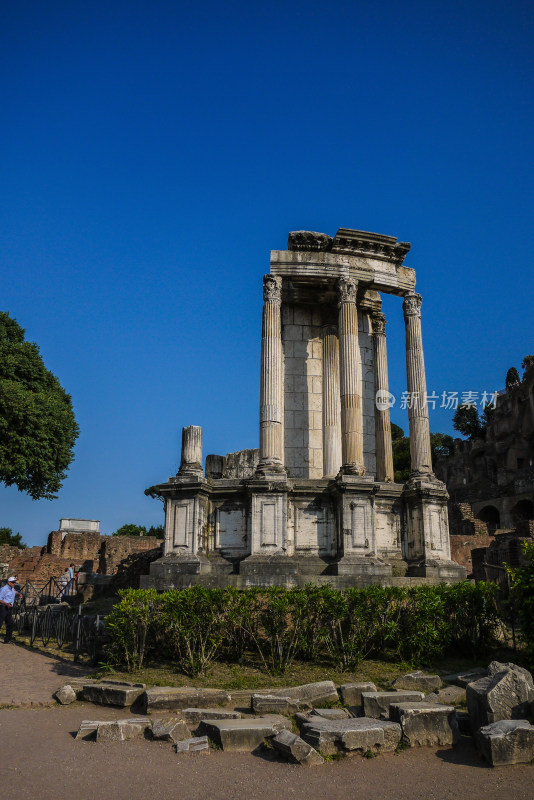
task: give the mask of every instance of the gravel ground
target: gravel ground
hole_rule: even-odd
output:
[[[165,797],[186,800],[278,800],[283,796],[293,800],[305,800],[361,798],[365,800],[474,800],[531,800],[534,796],[534,764],[492,769],[481,760],[467,736],[455,750],[429,748],[413,749],[368,759],[357,757],[327,763],[317,768],[305,768],[271,760],[267,757],[210,751],[208,755],[176,755],[170,744],[140,740],[118,743],[76,742],[73,737],[82,719],[114,719],[127,717],[129,712],[85,703],[76,703],[68,707],[0,709],[0,785],[3,795],[22,800],[54,800],[58,797],[75,797],[81,800],[160,800]]]

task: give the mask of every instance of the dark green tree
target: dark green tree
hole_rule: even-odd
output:
[[[28,546],[22,542],[22,538],[20,533],[14,534],[11,528],[5,527],[0,527],[0,545],[6,545],[20,548],[24,549]]]
[[[70,397],[64,390],[55,376],[45,368],[38,346],[25,340],[23,328],[5,312],[0,312],[0,481],[8,486],[16,485],[19,490],[26,492],[34,499],[54,499],[62,485],[68,468],[74,457],[73,450],[79,431],[75,418]]]
[[[119,528],[113,533],[110,535],[115,536],[147,536],[147,530],[145,526],[128,523],[130,524],[125,524]]]
[[[410,442],[409,437],[406,437],[402,428],[398,425],[392,424],[392,441],[394,472],[394,479],[396,483],[403,483],[408,480],[411,470]],[[432,459],[433,466],[438,457],[450,455],[454,449],[454,439],[449,435],[441,433],[431,433],[430,436]]]
[[[525,372],[527,370],[534,365],[534,355],[528,355],[523,358],[522,364],[522,368]]]
[[[452,421],[454,429],[471,440],[479,438],[483,435],[482,427],[476,406],[462,404],[457,408]]]
[[[515,367],[510,367],[507,372],[505,382],[506,390],[509,391],[515,386],[519,385],[520,383],[519,373]]]
[[[159,525],[157,526],[151,526],[148,530],[146,535],[158,538],[164,538],[164,525]]]
[[[452,436],[441,433],[431,433],[430,436],[431,443],[432,463],[434,465],[437,458],[444,456],[448,456],[452,454],[454,450],[454,441]]]

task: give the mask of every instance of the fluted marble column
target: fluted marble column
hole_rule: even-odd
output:
[[[341,278],[339,282],[339,332],[340,366],[341,424],[342,458],[342,471],[347,474],[365,475],[363,452],[362,378],[361,371],[361,361],[358,334],[358,315],[356,303],[357,282],[351,279]]]
[[[336,326],[330,325],[323,328],[323,460],[323,476],[328,477],[337,475],[342,465],[341,444],[341,418],[339,368],[339,343]]]
[[[203,476],[202,463],[202,428],[199,426],[189,426],[182,429],[182,437],[181,462],[178,475],[183,476]]]
[[[429,425],[428,408],[426,401],[426,382],[421,327],[421,310],[422,298],[420,294],[413,292],[408,292],[404,297],[403,308],[405,323],[406,346],[407,388],[409,395],[409,422],[411,469],[412,475],[425,474],[432,474],[432,466]]]
[[[375,379],[375,428],[376,450],[376,480],[380,481],[393,482],[394,476],[391,427],[388,401],[389,395],[386,338],[385,327],[387,322],[384,313],[378,312],[372,315],[372,329],[374,345]]]
[[[258,466],[258,472],[270,471],[283,472],[283,404],[284,400],[281,328],[281,297],[282,277],[267,274],[264,278],[264,302],[262,322],[260,400],[260,458]]]

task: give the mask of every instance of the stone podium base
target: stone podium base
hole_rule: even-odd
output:
[[[464,567],[452,561],[432,559],[428,559],[418,563],[408,564],[407,576],[411,577],[430,578],[435,582],[440,582],[453,583],[466,579],[467,572]]]
[[[335,568],[335,575],[342,576],[353,577],[360,580],[368,578],[372,582],[386,580],[392,576],[392,569],[391,565],[376,557],[370,556],[360,556],[348,554],[337,561]]]

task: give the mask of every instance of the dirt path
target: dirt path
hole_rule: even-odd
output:
[[[124,711],[78,703],[71,706],[33,709],[4,709],[0,711],[0,785],[3,794],[22,800],[53,800],[57,797],[77,797],[83,800],[160,800],[164,798],[195,800],[344,800],[355,798],[366,800],[531,800],[534,794],[534,765],[492,769],[479,759],[470,739],[465,738],[455,750],[424,748],[381,756],[374,759],[352,758],[309,769],[272,761],[250,754],[232,754],[214,750],[207,755],[176,756],[170,744],[138,740],[122,743],[99,744],[74,740],[73,735],[83,718],[112,719],[128,716]]]
[[[80,677],[88,673],[87,669],[21,646],[12,644],[8,645],[0,644],[0,667],[1,671],[0,688],[0,705],[31,706],[56,705],[52,697],[53,693],[71,677]]]

